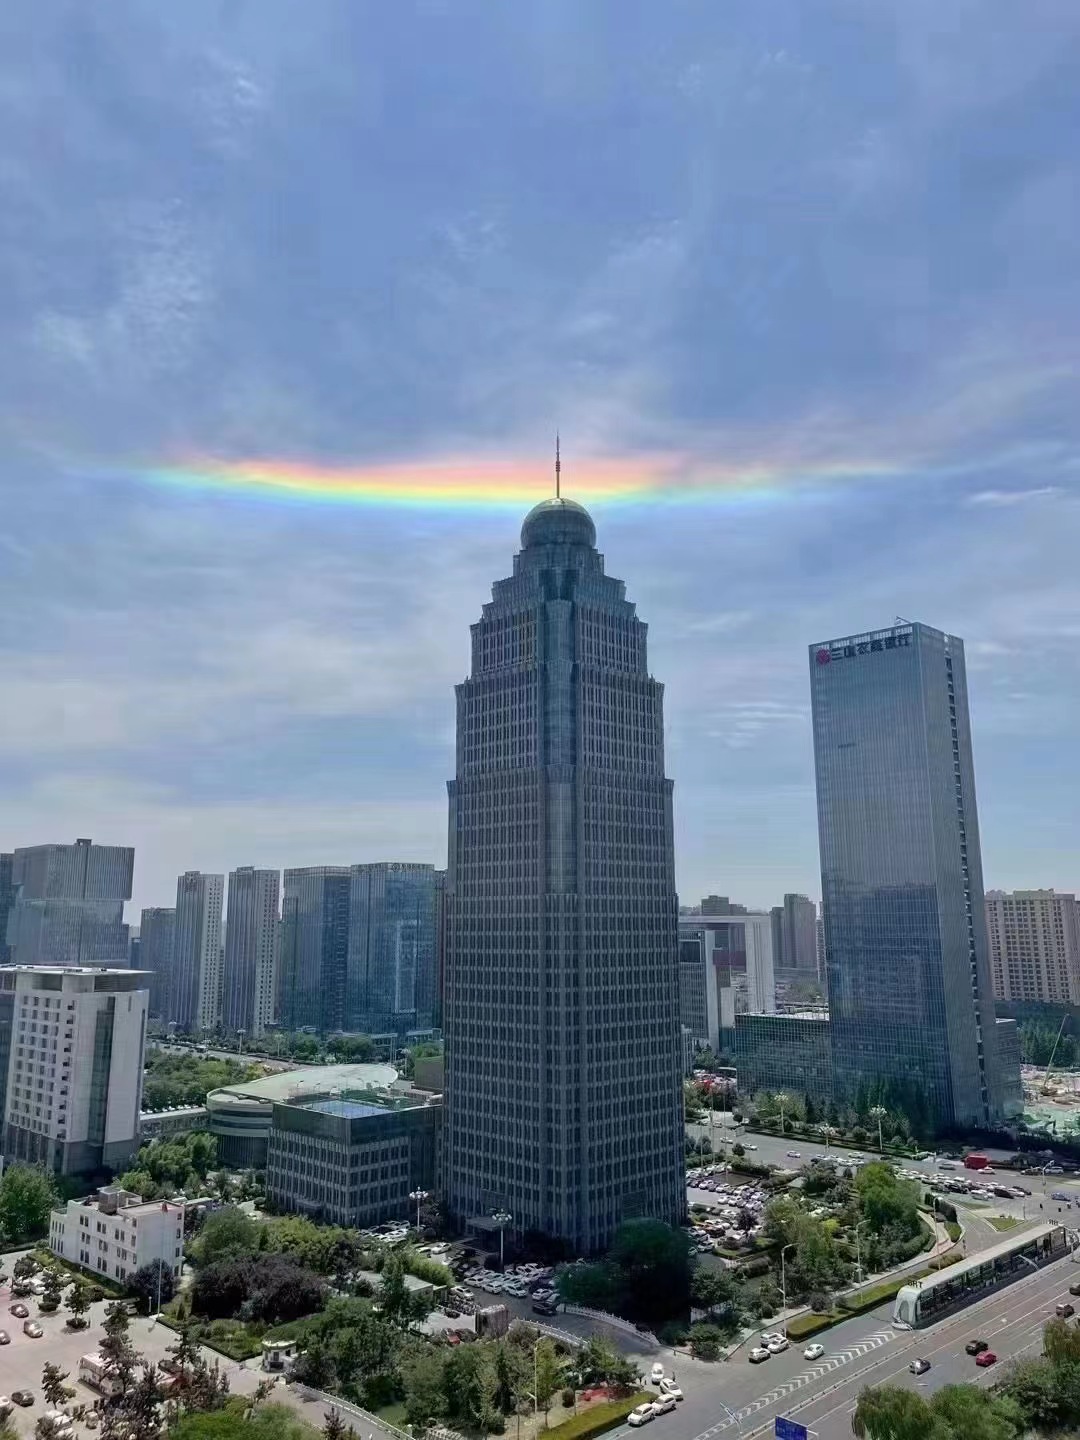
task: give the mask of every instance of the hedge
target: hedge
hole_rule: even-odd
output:
[[[600,1434],[623,1422],[636,1406],[657,1397],[646,1392],[639,1392],[623,1399],[605,1402],[589,1408],[544,1432],[548,1440],[582,1440],[586,1437]]]
[[[42,1268],[52,1267],[64,1272],[73,1277],[82,1278],[89,1285],[97,1285],[105,1294],[107,1298],[114,1299],[126,1298],[130,1292],[110,1278],[74,1262],[60,1257],[45,1247],[38,1246],[31,1252],[33,1257]]]

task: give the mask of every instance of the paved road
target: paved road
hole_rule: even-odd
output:
[[[891,1322],[891,1304],[825,1332],[821,1337],[827,1354],[813,1363],[804,1360],[801,1345],[756,1367],[741,1353],[725,1364],[706,1366],[679,1358],[671,1363],[686,1397],[676,1413],[655,1420],[654,1440],[716,1440],[730,1432],[731,1440],[746,1440],[772,1430],[774,1417],[784,1414],[808,1426],[822,1440],[839,1440],[850,1435],[850,1420],[860,1391],[865,1385],[900,1384],[929,1393],[944,1384],[967,1380],[987,1385],[1000,1376],[1003,1362],[1014,1356],[1039,1353],[1043,1325],[1053,1314],[1055,1304],[1068,1297],[1068,1285],[1080,1276],[1080,1266],[1063,1259],[933,1327],[915,1332],[896,1329]],[[999,1365],[982,1371],[963,1350],[968,1339],[985,1337],[999,1358]],[[931,1360],[932,1370],[917,1379],[906,1368],[915,1355]],[[612,1434],[626,1440],[634,1433],[625,1426]]]

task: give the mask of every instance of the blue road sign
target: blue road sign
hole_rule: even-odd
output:
[[[775,1434],[776,1440],[808,1440],[808,1428],[800,1423],[778,1415],[775,1419]]]

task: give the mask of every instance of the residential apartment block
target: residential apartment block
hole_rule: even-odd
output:
[[[993,890],[986,892],[985,909],[995,998],[1009,1001],[1032,1001],[1080,1005],[1080,915],[1075,894],[1049,890],[1008,892]]]

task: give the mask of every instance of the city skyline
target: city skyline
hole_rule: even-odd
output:
[[[326,0],[318,24],[284,6],[153,7],[135,0],[79,18],[89,64],[71,66],[69,29],[48,9],[13,0],[18,17],[0,60],[11,165],[0,180],[5,213],[34,217],[0,238],[11,303],[0,317],[0,396],[5,706],[0,721],[0,849],[86,834],[138,851],[132,910],[170,904],[177,874],[384,860],[444,863],[443,783],[452,759],[452,687],[465,675],[473,598],[499,570],[529,499],[548,494],[554,432],[562,429],[565,489],[597,518],[611,572],[632,575],[666,693],[667,769],[676,784],[676,884],[689,900],[718,887],[757,907],[818,889],[809,713],[801,657],[808,640],[913,614],[967,641],[987,885],[1076,891],[1080,872],[1071,753],[1080,682],[1075,376],[1079,280],[1067,241],[1079,219],[1071,136],[1079,103],[1060,61],[1080,35],[1080,13],[1059,6],[1046,28],[999,0],[928,47],[924,5],[823,0],[811,26],[798,5],[697,7],[627,25],[623,6],[463,8],[453,26],[434,8],[390,7],[364,19],[348,0]],[[72,144],[47,146],[61,74]],[[986,135],[1013,137],[999,165],[986,160]]]

